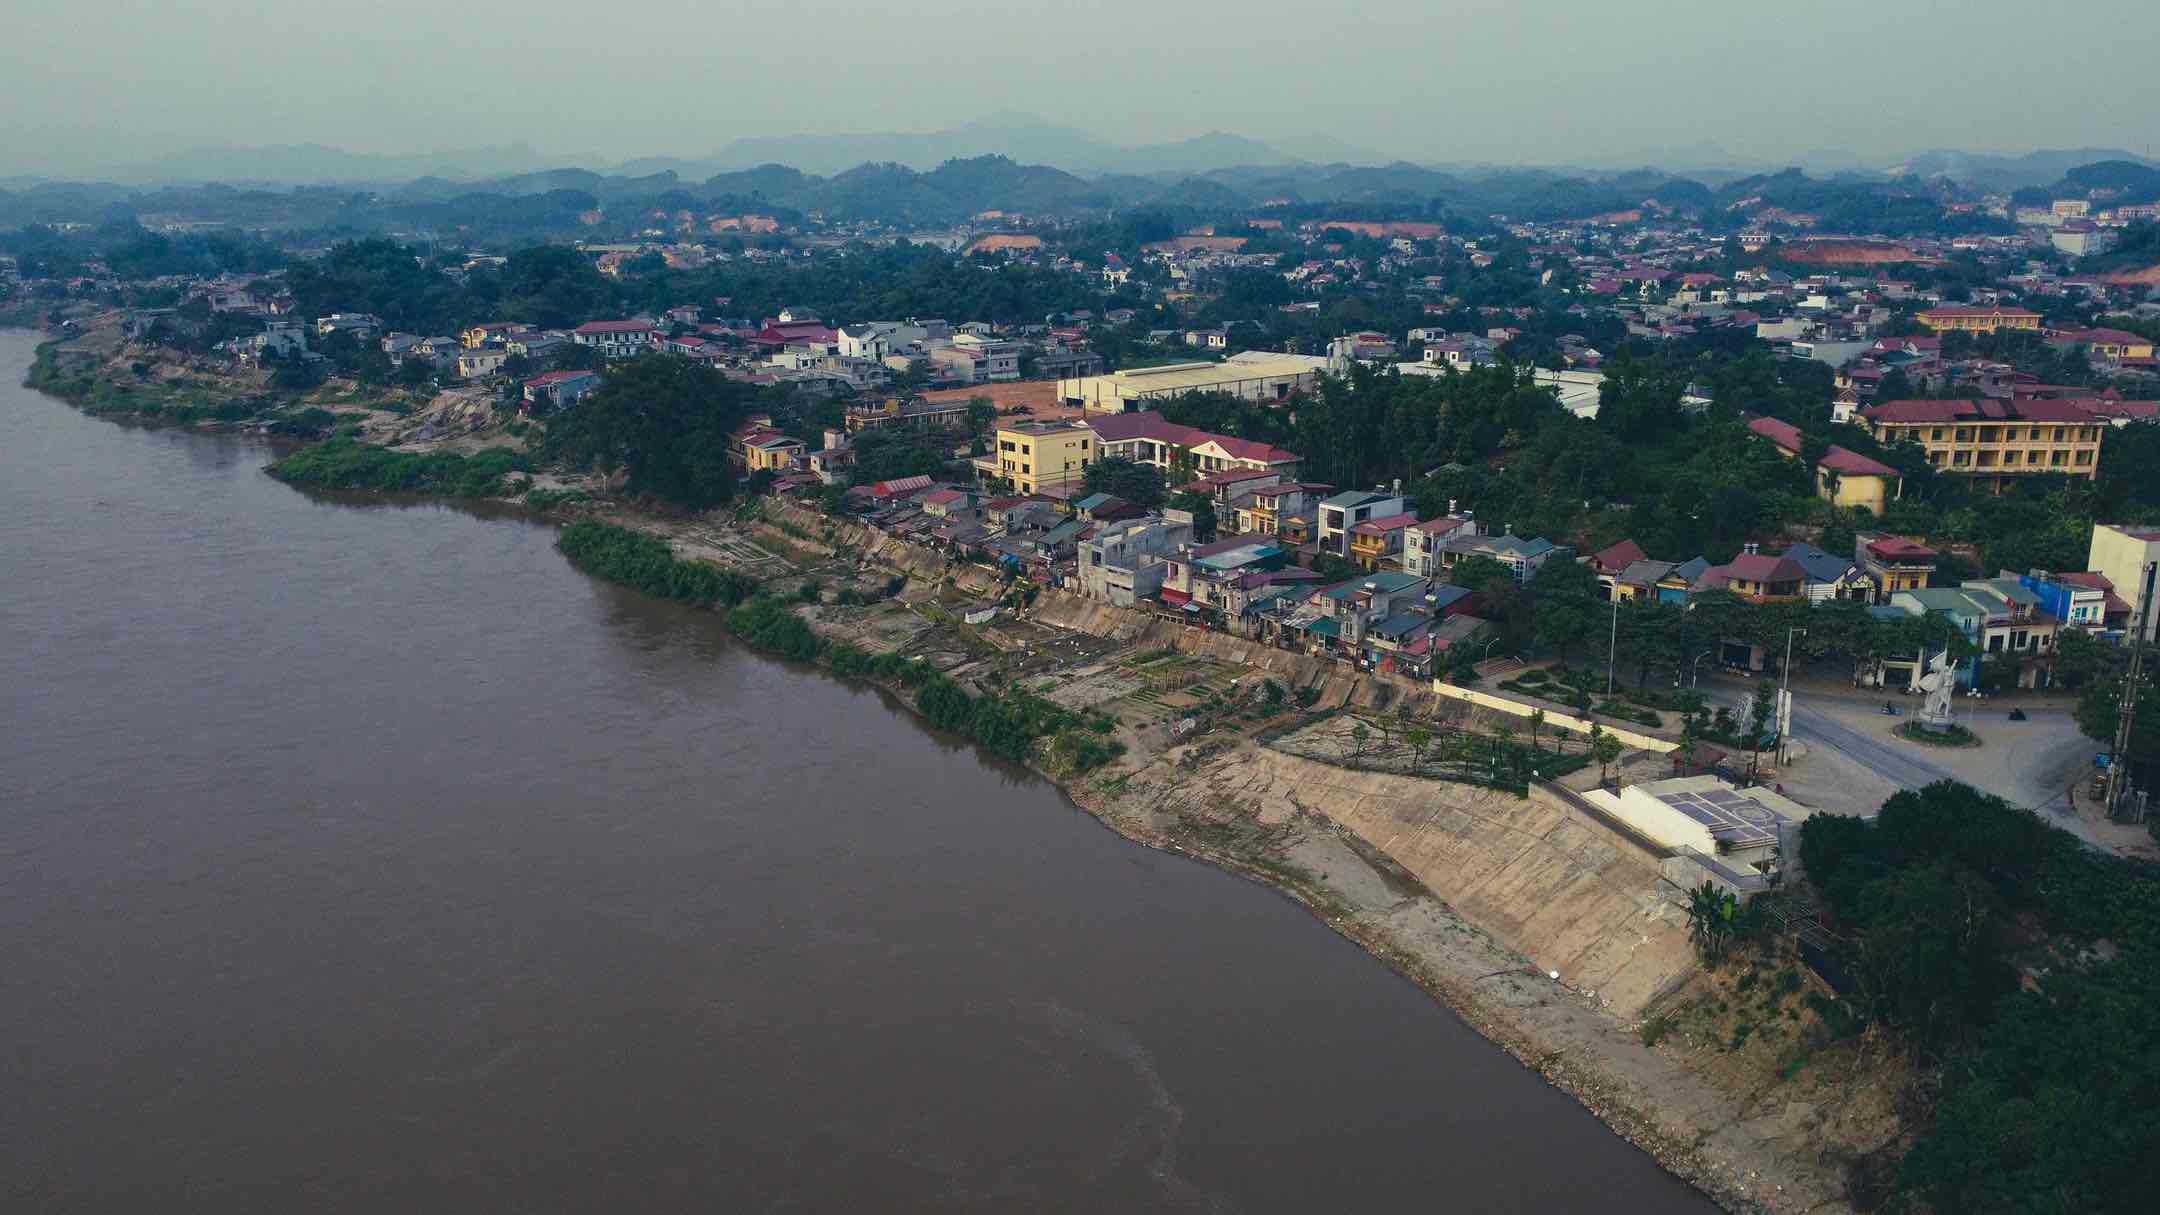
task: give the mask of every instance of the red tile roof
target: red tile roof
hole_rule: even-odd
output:
[[[1644,550],[1630,538],[1615,544],[1593,555],[1593,562],[1600,570],[1617,571],[1636,561],[1646,560],[1647,556]]]
[[[1744,553],[1734,558],[1723,567],[1728,577],[1758,583],[1800,581],[1805,579],[1805,569],[1792,559],[1757,553]]]
[[[1383,535],[1388,532],[1405,528],[1418,522],[1415,513],[1402,513],[1395,515],[1370,519],[1355,526],[1354,532],[1371,536],[1376,535]]]

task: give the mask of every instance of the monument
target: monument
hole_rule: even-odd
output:
[[[1939,655],[1928,661],[1927,669],[1919,682],[1919,687],[1926,695],[1918,721],[1923,728],[1945,733],[1953,727],[1952,696],[1956,681],[1955,666],[1947,646]]]

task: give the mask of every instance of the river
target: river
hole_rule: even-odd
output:
[[[0,1210],[192,1212],[575,1211],[1705,1211],[1709,1204],[1391,971],[1267,888],[1121,840],[1036,777],[932,734],[882,695],[742,651],[704,615],[583,578],[554,553],[548,527],[445,505],[324,502],[270,480],[259,441],[96,421],[19,386],[36,338],[16,330],[0,340],[0,1059]]]

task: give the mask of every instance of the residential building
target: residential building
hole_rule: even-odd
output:
[[[1859,424],[1884,444],[1912,441],[1923,448],[1931,465],[1940,472],[1973,477],[1998,492],[2010,479],[2038,474],[2057,474],[2096,479],[2105,423],[2071,401],[2028,399],[2012,400],[1899,400],[1875,405],[1859,411]]]
[[[2024,688],[2046,687],[2061,621],[2041,608],[2041,598],[2014,577],[1968,580],[1955,588],[1926,588],[1902,591],[1891,597],[1890,605],[1913,615],[1935,615],[1953,622],[1979,652],[1975,657],[1959,664],[1958,681],[1967,687],[1977,684],[1984,664],[2000,662],[2016,663],[2015,685]]]
[[[1754,604],[1802,599],[1807,577],[1806,569],[1790,558],[1759,553],[1756,544],[1749,543],[1743,552],[1722,565],[1709,567],[1697,580],[1697,589],[1725,589]]]
[[[2149,643],[2160,636],[2160,587],[2154,590],[2155,605],[2147,607],[2140,602],[2145,590],[2147,569],[2160,561],[2160,528],[2113,524],[2096,524],[2090,542],[2087,570],[2105,576],[2114,587],[2114,593],[2128,604],[2136,632]],[[2136,619],[2142,608],[2144,616],[2141,622]]]
[[[977,469],[987,476],[1008,481],[1022,495],[1043,494],[1064,499],[1081,484],[1086,466],[1098,457],[1096,433],[1081,421],[1032,421],[1001,424],[997,429],[991,454],[976,461]]]
[[[1873,603],[1886,604],[1895,593],[1926,587],[1934,572],[1937,551],[1908,537],[1871,533],[1858,533],[1855,539],[1854,562],[1871,582]]]
[[[1812,544],[1796,543],[1778,555],[1797,564],[1804,570],[1803,594],[1812,603],[1846,600],[1865,603],[1873,602],[1875,585],[1872,578],[1851,559],[1828,552]]]
[[[1406,534],[1418,521],[1413,511],[1371,518],[1351,528],[1348,545],[1350,559],[1364,569],[1376,570],[1386,566],[1400,567]]]
[[[760,416],[749,420],[733,434],[729,455],[738,461],[746,472],[770,471],[783,472],[793,467],[804,456],[806,444],[772,427],[770,416]]]
[[[1597,576],[1601,591],[1601,597],[1609,601],[1617,597],[1617,581],[1619,576],[1631,566],[1646,559],[1646,553],[1631,539],[1626,539],[1583,559]]]
[[[1301,461],[1298,454],[1253,441],[1219,435],[1172,423],[1153,410],[1125,414],[1088,416],[1081,424],[1093,429],[1102,458],[1119,458],[1168,470],[1180,465],[1188,465],[1201,477],[1241,469],[1275,473],[1282,478],[1295,478]]]
[[[459,332],[459,340],[464,347],[474,349],[504,343],[511,336],[528,328],[524,323],[503,321],[479,323]]]
[[[603,382],[597,373],[586,370],[548,371],[525,381],[521,391],[527,412],[546,412],[575,403],[596,390]]]
[[[318,335],[326,337],[343,332],[361,341],[371,340],[385,330],[380,318],[371,314],[359,313],[334,313],[316,319],[316,328]]]
[[[1815,465],[1816,495],[1841,507],[1862,507],[1878,518],[1886,512],[1889,504],[1902,494],[1902,477],[1896,470],[1872,458],[1837,445],[1830,445]],[[1786,458],[1800,459],[1805,437],[1797,427],[1775,418],[1759,417],[1749,420],[1749,430],[1771,441]]]
[[[1270,536],[1282,535],[1283,519],[1295,517],[1309,519],[1315,514],[1320,494],[1332,487],[1321,484],[1278,480],[1260,484],[1248,490],[1241,488],[1232,501],[1235,518],[1235,530],[1242,533]]]
[[[572,330],[571,339],[576,344],[595,348],[606,358],[615,359],[631,357],[650,350],[656,332],[649,322],[631,320],[586,322]]]
[[[1313,387],[1317,373],[1316,361],[1295,356],[1268,356],[1251,360],[1238,359],[1222,363],[1186,362],[1058,381],[1058,399],[1092,413],[1125,413],[1147,408],[1147,402],[1199,391],[1223,392],[1246,399],[1281,401]]]
[[[2039,331],[2043,319],[2040,313],[2024,309],[1999,305],[1973,306],[1944,305],[1920,312],[1917,316],[1919,322],[1937,333],[1957,330],[1976,333],[1988,333],[2003,329]]]
[[[508,351],[500,348],[463,349],[457,356],[456,363],[458,375],[467,380],[484,378],[498,373],[509,357]]]
[[[2067,626],[2100,633],[2110,628],[2111,600],[2116,607],[2118,619],[2127,617],[2129,606],[2113,594],[2113,584],[2105,575],[2083,571],[2050,572],[2035,570],[2017,577],[2021,585],[2038,596],[2040,608]]]
[[[1484,557],[1496,561],[1508,569],[1517,582],[1527,582],[1545,562],[1555,559],[1567,560],[1574,556],[1573,547],[1557,545],[1541,537],[1528,539],[1506,533],[1496,536],[1456,535],[1443,542],[1440,549],[1442,569],[1450,571],[1466,557]]]
[[[1371,519],[1402,514],[1407,502],[1400,495],[1381,492],[1347,491],[1323,500],[1319,505],[1317,541],[1321,549],[1339,556],[1347,556],[1349,534],[1356,526]]]
[[[1122,607],[1134,607],[1139,600],[1156,596],[1162,588],[1170,559],[1191,543],[1191,529],[1188,521],[1173,521],[1158,515],[1112,522],[1097,528],[1091,537],[1079,543],[1078,570],[1080,594]]]
[[[1403,535],[1402,567],[1405,572],[1421,577],[1436,578],[1443,573],[1441,548],[1449,539],[1459,536],[1475,536],[1478,528],[1470,518],[1451,515],[1415,523]]]

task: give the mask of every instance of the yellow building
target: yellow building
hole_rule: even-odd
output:
[[[1834,444],[1827,449],[1815,468],[1816,495],[1840,507],[1864,508],[1879,518],[1890,504],[1901,496],[1902,478],[1898,471],[1874,459]],[[1771,441],[1787,458],[1800,459],[1804,440],[1798,428],[1775,418],[1754,418],[1748,428]]]
[[[1912,400],[1885,402],[1863,410],[1856,418],[1869,433],[1884,443],[1910,441],[1920,445],[1937,471],[1980,479],[1998,493],[2010,479],[2038,474],[2059,474],[2094,479],[2097,475],[2101,442],[2106,425],[2072,402],[2044,400]]]
[[[2039,331],[2043,317],[2039,313],[2024,309],[2002,306],[1950,306],[1946,305],[1921,312],[1916,318],[1924,325],[1937,333],[1955,330],[1977,333],[1988,333],[2003,329]]]
[[[2114,585],[2114,594],[2130,604],[2133,622],[2143,594],[2145,568],[2160,561],[2160,528],[2123,525],[2095,524],[2091,538],[2087,570],[2103,575]],[[2156,607],[2137,629],[2148,642],[2160,635],[2160,607]],[[2155,603],[2160,605],[2160,590],[2155,590]]]
[[[1094,431],[1078,420],[1065,422],[1023,422],[1004,424],[997,429],[992,454],[976,461],[976,466],[985,476],[1009,481],[1019,493],[1066,497],[1082,483],[1085,468],[1096,456]]]

